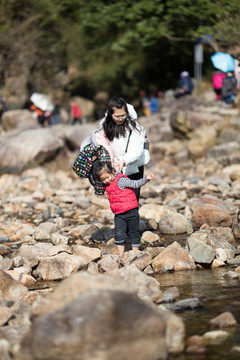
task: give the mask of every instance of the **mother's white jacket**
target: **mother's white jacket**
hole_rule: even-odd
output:
[[[136,129],[132,129],[131,136],[128,130],[125,137],[121,136],[117,138],[110,142],[112,150],[114,154],[114,162],[117,163],[121,160],[124,160],[125,164],[122,170],[123,174],[128,175],[134,174],[139,172],[139,167],[146,164],[150,161],[150,156],[148,150],[144,149],[145,134],[145,130],[140,124],[136,123],[137,127]],[[128,147],[126,152],[125,152],[127,145],[129,135],[130,135]]]

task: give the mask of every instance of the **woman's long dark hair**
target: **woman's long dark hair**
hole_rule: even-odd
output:
[[[136,129],[136,123],[131,117],[128,112],[127,105],[126,101],[121,97],[116,97],[111,99],[108,106],[107,115],[103,125],[103,129],[106,136],[111,142],[115,137],[118,138],[121,136],[126,136],[126,130],[131,130],[132,128]],[[114,108],[119,109],[124,108],[125,112],[126,112],[127,116],[125,120],[122,125],[117,125],[114,121],[112,117],[112,116],[114,112]]]

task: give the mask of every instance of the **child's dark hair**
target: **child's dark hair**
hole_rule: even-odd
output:
[[[101,161],[98,159],[96,159],[93,163],[92,169],[92,173],[95,180],[100,180],[99,176],[104,172],[108,172],[110,175],[113,171],[113,168],[111,162],[107,161]]]

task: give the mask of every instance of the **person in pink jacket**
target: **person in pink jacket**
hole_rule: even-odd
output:
[[[133,189],[140,188],[153,179],[154,175],[151,173],[141,179],[135,180],[131,180],[125,175],[118,171],[115,171],[110,162],[102,162],[99,160],[94,161],[94,177],[104,184],[106,188],[106,192],[110,205],[111,210],[115,215],[114,221],[115,225],[115,243],[117,246],[118,254],[121,255],[125,252],[125,245],[128,237],[132,245],[132,249],[137,252],[139,250],[140,244],[139,215],[138,210],[139,206],[138,201]]]
[[[222,93],[221,95],[223,80],[226,76],[226,74],[220,71],[215,71],[212,78],[213,84],[213,88],[216,96],[216,100],[221,100],[222,98]]]

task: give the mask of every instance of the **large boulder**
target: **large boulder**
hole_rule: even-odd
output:
[[[194,131],[192,134],[191,140],[189,142],[187,147],[190,154],[195,158],[204,156],[208,149],[212,147],[216,144],[217,131],[213,128],[215,127],[207,126],[202,126]]]
[[[63,140],[59,138],[49,129],[36,129],[32,130],[28,130],[15,134],[9,134],[0,138],[0,174],[7,173],[20,173],[24,170],[36,166],[54,158],[58,153],[61,148],[63,148],[64,144]]]
[[[93,101],[90,100],[82,97],[77,97],[79,96],[75,97],[74,98],[73,100],[77,103],[80,108],[82,114],[82,118],[86,118],[91,119],[94,115],[95,106]]]
[[[196,265],[193,258],[192,257],[187,249],[183,248],[175,241],[175,242],[170,245],[158,255],[154,258],[152,262],[152,266],[154,270],[156,273],[164,271],[173,271],[190,270],[194,270],[196,269]]]
[[[202,122],[200,116],[197,115],[199,114],[192,114],[192,113],[188,111],[179,110],[175,110],[171,113],[170,118],[170,125],[175,135],[176,136],[182,138],[187,137],[185,138],[189,138],[191,137],[191,133],[200,126]]]
[[[79,150],[82,142],[85,138],[89,136],[92,131],[97,129],[99,125],[92,123],[88,124],[78,125],[73,126],[68,129],[67,130],[64,135],[66,143],[71,150]]]
[[[171,112],[170,118],[170,125],[176,137],[184,138],[188,138],[188,139],[192,137],[192,133],[197,129],[202,126],[213,126],[214,128],[218,128],[222,122],[222,117],[216,114],[212,114],[201,112],[185,110],[181,109],[176,109]]]
[[[188,203],[190,209],[192,213],[192,218],[193,230],[197,230],[204,224],[208,224],[209,226],[222,227],[228,227],[232,225],[232,218],[229,210],[225,203],[218,199],[211,197],[204,196],[204,197],[190,199]]]
[[[172,141],[174,137],[173,132],[170,126],[168,121],[161,121],[159,118],[159,113],[158,113],[156,114],[155,114],[150,117],[143,117],[139,118],[138,122],[143,126],[144,126],[147,131],[147,134],[150,141],[150,146],[152,146],[152,144],[157,144],[160,142],[168,142]]]
[[[36,117],[34,117],[32,112],[28,110],[24,109],[20,110],[13,110],[4,112],[2,116],[2,122],[3,128],[5,131],[9,131],[15,128],[26,129],[33,129],[39,127],[38,122]]]
[[[167,359],[167,349],[165,335],[166,322],[163,315],[152,307],[139,299],[136,295],[117,290],[108,290],[92,289],[83,293],[70,303],[61,308],[57,311],[34,319],[29,331],[21,343],[20,352],[20,359],[29,360],[86,360],[93,359],[104,360],[111,359],[120,360],[124,359],[129,360],[136,358],[139,360],[163,360]]]
[[[0,269],[0,284],[1,298],[4,300],[12,300],[14,301],[23,300],[26,295],[27,295],[28,291],[27,287],[23,286],[4,271]]]
[[[149,219],[153,219],[159,222],[163,216],[170,214],[173,212],[176,212],[176,210],[164,205],[150,204],[143,204],[140,208],[139,210],[139,214],[141,218]]]
[[[99,275],[95,276],[85,273],[77,273],[65,280],[34,309],[32,315],[32,325],[22,342],[20,346],[20,359],[29,360],[80,360],[97,359],[101,360],[110,359],[122,360],[121,359],[131,360],[135,358],[139,360],[167,359],[167,348],[165,335],[167,318],[167,312],[158,310],[140,299],[124,280],[117,280],[106,275]]]
[[[188,221],[185,216],[179,213],[172,213],[165,215],[160,219],[159,224],[159,230],[164,234],[170,234],[174,235],[175,234],[192,233],[193,229],[192,228],[191,222]]]
[[[24,263],[32,267],[36,267],[39,263],[39,262],[45,258],[51,257],[61,252],[66,252],[71,248],[67,245],[60,245],[54,246],[53,244],[49,243],[41,242],[43,243],[38,243],[34,245],[30,245],[24,244],[20,247],[19,252],[22,258]]]
[[[216,254],[214,249],[210,246],[201,241],[198,240],[194,238],[189,237],[187,241],[189,249],[191,255],[195,261],[195,262],[200,263],[211,264],[211,263],[215,257]]]
[[[79,270],[85,267],[89,262],[81,256],[73,255],[62,252],[60,254],[42,259],[35,272],[36,276],[44,280],[60,280],[69,276]]]

